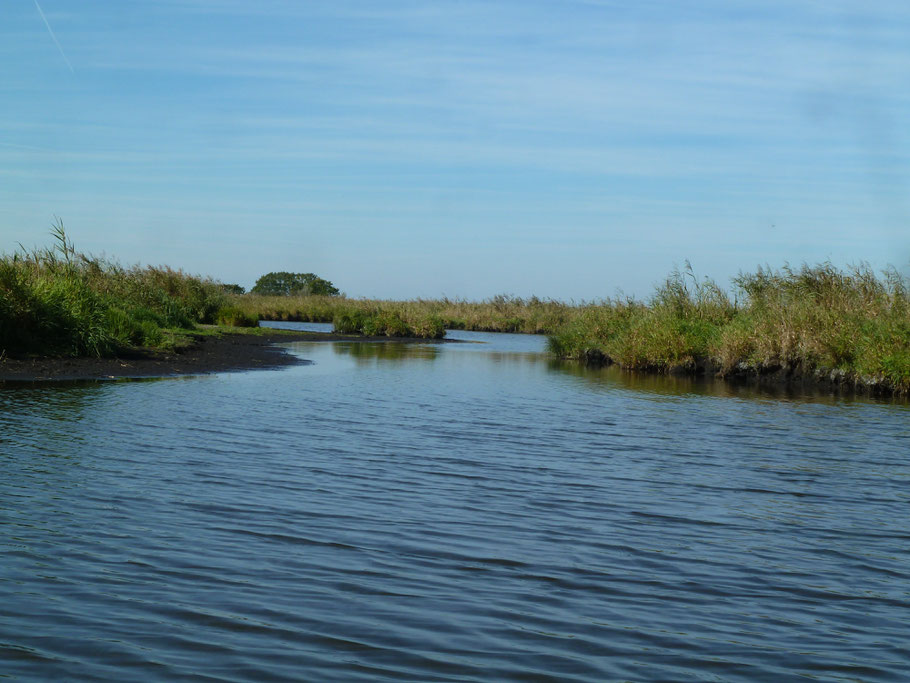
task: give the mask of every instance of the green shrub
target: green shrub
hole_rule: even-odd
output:
[[[283,272],[271,272],[260,277],[250,291],[253,294],[269,296],[281,296],[304,295],[331,296],[340,295],[339,290],[329,281],[319,277],[312,273],[293,273],[281,271]]]
[[[415,320],[411,324],[413,335],[420,338],[435,339],[440,339],[445,336],[446,328],[445,321],[440,317],[436,315],[428,315]]]
[[[332,320],[334,329],[337,333],[344,334],[363,334],[364,324],[369,314],[357,309],[343,309],[336,312]]]

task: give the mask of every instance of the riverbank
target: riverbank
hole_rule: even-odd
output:
[[[631,300],[610,302],[593,308],[549,337],[549,350],[559,357],[577,359],[589,365],[617,364],[623,369],[668,374],[708,375],[767,384],[798,383],[878,395],[910,395],[910,292],[907,281],[892,269],[879,277],[866,266],[842,271],[829,264],[776,271],[763,269],[735,278],[732,295],[710,280],[697,280],[690,271],[673,273],[647,303]]]
[[[174,350],[181,337],[180,331],[192,330],[199,324],[220,323],[226,300],[221,285],[209,278],[198,277],[167,267],[124,267],[112,261],[77,252],[59,222],[53,233],[55,240],[53,247],[0,255],[0,356],[22,356],[116,357],[140,349],[154,348],[163,353]]]
[[[379,342],[398,341],[427,343],[431,340],[408,338],[372,337],[331,333],[286,331],[259,328],[248,330],[206,330],[202,333],[189,335],[185,344],[173,350],[136,349],[121,353],[114,357],[5,357],[0,360],[0,382],[31,382],[73,380],[109,380],[168,377],[261,369],[271,369],[310,363],[293,354],[279,344],[301,341],[333,342],[338,341]]]
[[[247,315],[231,303],[223,285],[210,278],[191,275],[168,267],[123,267],[113,261],[77,252],[66,234],[61,222],[53,229],[54,246],[0,256],[0,358],[41,357],[49,369],[21,370],[21,374],[62,374],[64,365],[97,366],[92,374],[114,374],[131,364],[116,361],[135,358],[157,375],[156,365],[180,367],[186,339],[197,333],[200,325],[225,325],[233,329],[257,327],[259,317]],[[434,339],[443,337],[446,331],[441,318],[425,315],[404,317],[397,312],[378,308],[350,308],[337,310],[333,321],[338,332],[369,338],[380,335],[384,338],[414,337]]]
[[[31,369],[18,361],[7,363],[6,372],[24,376],[67,376],[69,366],[91,368],[91,376],[143,376],[203,371],[277,363],[271,350],[261,357],[248,355],[258,343],[247,344],[247,357],[218,360],[220,352],[191,360],[185,342],[213,323],[262,335],[255,327],[260,320],[331,322],[344,339],[443,338],[446,329],[549,334],[549,350],[556,356],[593,365],[616,364],[628,370],[669,374],[704,375],[778,383],[801,382],[882,395],[910,395],[910,281],[891,268],[878,275],[865,265],[841,271],[830,263],[741,274],[728,289],[694,275],[691,269],[673,272],[648,300],[629,298],[577,304],[502,296],[479,302],[446,299],[405,301],[353,300],[340,296],[266,296],[229,294],[219,282],[166,267],[126,267],[76,252],[60,224],[54,229],[54,247],[0,257],[0,359],[33,356]],[[210,346],[228,348],[225,342],[212,342]]]

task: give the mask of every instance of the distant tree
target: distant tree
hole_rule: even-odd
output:
[[[330,281],[321,278],[312,273],[271,272],[260,277],[250,292],[254,294],[284,296],[306,294],[335,296],[341,293]]]
[[[237,284],[226,284],[222,283],[221,286],[222,290],[226,293],[233,294],[245,294],[245,288]]]

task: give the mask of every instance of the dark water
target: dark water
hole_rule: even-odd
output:
[[[0,388],[0,675],[23,680],[607,680],[726,681],[766,680],[905,681],[910,677],[910,414],[908,405],[815,397],[777,397],[716,385],[581,370],[546,359],[540,338],[460,334],[488,344],[296,344],[295,351],[316,364],[281,370],[145,382]]]

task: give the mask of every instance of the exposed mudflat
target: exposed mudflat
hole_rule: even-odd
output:
[[[84,379],[115,379],[161,377],[257,369],[267,369],[309,363],[276,344],[300,341],[390,341],[388,337],[373,337],[311,332],[279,332],[263,334],[246,334],[239,332],[213,336],[199,336],[194,345],[177,353],[164,353],[152,351],[138,351],[111,358],[79,357],[35,357],[3,358],[0,362],[0,381],[38,381]],[[432,342],[446,340],[396,339],[402,341]]]

